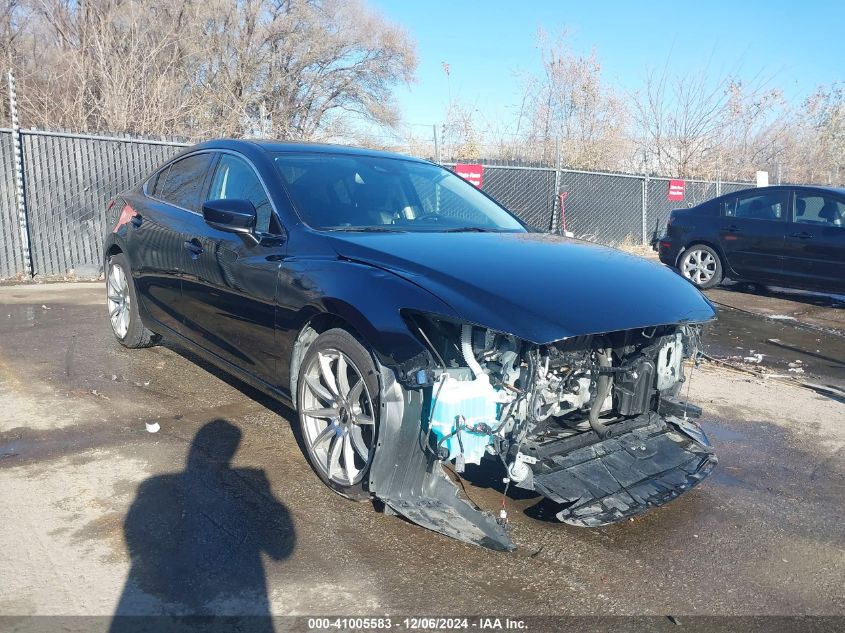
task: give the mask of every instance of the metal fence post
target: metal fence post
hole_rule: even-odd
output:
[[[551,233],[559,233],[560,229],[558,221],[557,205],[560,193],[561,176],[562,160],[562,156],[560,140],[558,138],[556,145],[556,162],[554,184],[552,195],[551,208],[551,214],[550,229]]]
[[[648,199],[649,177],[648,173],[646,172],[643,179],[642,184],[642,244],[645,245],[649,244],[648,237]]]
[[[24,272],[31,277],[34,276],[34,272],[31,259],[29,240],[28,218],[24,182],[22,140],[19,125],[17,110],[15,79],[10,69],[8,73],[10,110],[13,145],[13,153],[20,236],[24,267]]]

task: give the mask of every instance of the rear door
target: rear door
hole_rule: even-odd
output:
[[[845,197],[830,192],[798,189],[793,194],[792,214],[786,237],[784,264],[784,283],[799,287],[840,292],[845,291]]]
[[[742,278],[752,280],[776,281],[780,277],[787,222],[787,212],[788,196],[786,190],[780,189],[745,191],[723,202],[721,227],[719,231],[719,242],[731,269]]]
[[[278,384],[276,362],[279,356],[275,343],[275,295],[278,273],[284,253],[285,237],[267,191],[251,163],[238,154],[227,152],[219,154],[204,200],[225,199],[249,199],[258,211],[255,235],[235,234],[218,230],[208,225],[201,216],[194,216],[186,233],[186,248],[183,255],[183,296],[185,304],[185,325],[194,341],[215,354],[271,384]]]
[[[145,195],[134,204],[135,215],[132,219],[132,246],[130,252],[132,272],[140,299],[149,315],[166,326],[178,332],[183,332],[182,325],[181,267],[184,240],[183,235],[192,217],[196,217],[201,191],[213,157],[210,152],[198,152],[177,160],[156,173],[145,186]]]

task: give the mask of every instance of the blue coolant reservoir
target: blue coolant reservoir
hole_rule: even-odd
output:
[[[482,422],[494,430],[498,424],[497,415],[499,398],[498,393],[491,385],[487,376],[483,374],[471,381],[458,380],[444,373],[433,387],[433,394],[437,397],[430,418],[430,428],[438,444],[445,437],[455,432],[457,421],[461,415],[467,427],[472,428]],[[449,450],[449,461],[461,454],[461,443],[463,447],[463,458],[466,463],[479,464],[486,447],[493,440],[490,435],[475,432],[462,428],[460,432],[460,443],[457,435],[452,435],[441,444]]]

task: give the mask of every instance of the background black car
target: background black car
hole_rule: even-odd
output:
[[[677,269],[686,278],[700,288],[709,288],[718,285],[726,277],[739,281],[751,281],[819,291],[845,292],[845,189],[807,186],[776,186],[744,190],[716,198],[691,208],[671,211],[665,235],[655,242],[661,261]]]

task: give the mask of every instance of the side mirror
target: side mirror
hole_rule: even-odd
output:
[[[221,231],[250,234],[254,232],[256,221],[256,210],[251,201],[244,199],[219,199],[206,201],[202,208],[203,217],[207,224]]]

